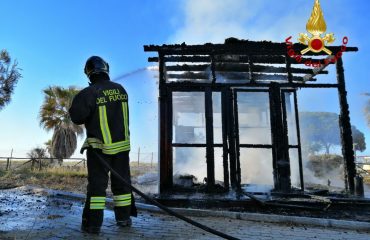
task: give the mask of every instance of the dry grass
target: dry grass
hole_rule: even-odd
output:
[[[40,171],[36,169],[31,171],[29,163],[25,165],[12,171],[0,170],[0,189],[16,187],[26,185],[30,185],[59,190],[71,191],[81,193],[85,193],[87,184],[87,169],[81,165],[77,166],[66,165],[61,167],[57,167],[45,168]],[[138,166],[137,162],[130,163],[131,175],[134,178],[140,175],[151,172],[156,172],[156,165],[152,166],[147,163],[142,163]]]
[[[87,182],[86,176],[87,176],[86,170],[83,169],[79,170],[73,170],[73,171],[63,168],[59,169],[55,168],[49,168],[41,171],[36,170],[24,169],[17,170],[5,172],[6,171],[0,171],[0,188],[9,188],[26,185],[32,185],[46,188],[50,188],[59,190],[63,190],[79,192],[83,193],[85,191]]]

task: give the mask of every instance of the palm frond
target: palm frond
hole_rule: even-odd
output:
[[[61,159],[70,157],[76,149],[77,143],[77,139],[76,135],[79,136],[83,135],[83,128],[74,124],[71,120],[68,111],[72,102],[73,98],[81,89],[72,86],[65,88],[58,86],[50,86],[43,90],[44,94],[44,101],[40,108],[39,115],[40,124],[46,131],[54,130],[53,138],[52,138],[50,146],[50,151],[53,156]]]

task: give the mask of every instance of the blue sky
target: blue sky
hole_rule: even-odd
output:
[[[92,0],[64,0],[56,1],[34,0],[2,0],[1,7],[0,49],[6,49],[19,63],[23,77],[18,83],[11,103],[0,112],[0,155],[8,156],[13,147],[15,156],[24,156],[32,147],[41,146],[50,138],[52,133],[47,133],[39,126],[38,112],[43,99],[42,89],[52,85],[86,87],[87,79],[83,72],[84,62],[92,55],[100,55],[110,63],[112,79],[123,74],[152,65],[147,62],[147,57],[155,55],[143,52],[143,44],[164,44],[185,42],[189,44],[211,42],[220,43],[229,36],[253,40],[268,40],[283,42],[287,36],[298,37],[299,32],[305,32],[305,26],[312,9],[314,0],[285,0],[283,5],[282,1],[264,0],[255,1],[247,0],[145,0],[133,1],[111,0],[104,1]],[[340,45],[339,39],[348,35],[350,46],[358,46],[360,51],[356,53],[348,53],[344,55],[348,95],[352,124],[366,134],[368,148],[370,149],[370,131],[366,124],[362,110],[367,100],[361,93],[370,92],[369,78],[370,42],[370,33],[366,30],[370,24],[370,2],[365,0],[346,1],[342,0],[320,0],[329,32],[333,32],[338,39],[335,44]],[[130,97],[131,125],[136,138],[133,143],[134,153],[140,144],[143,152],[157,151],[156,140],[157,119],[155,115],[156,105],[155,72],[141,71],[121,81],[128,91]],[[302,93],[302,107],[304,111],[310,101],[317,103],[317,108],[309,110],[337,111],[337,97],[335,93],[328,94],[324,101],[314,96],[323,94],[306,94]],[[370,155],[370,150],[366,150],[365,154]]]

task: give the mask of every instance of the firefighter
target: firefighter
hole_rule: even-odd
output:
[[[72,121],[76,124],[84,124],[87,132],[87,137],[81,149],[81,154],[87,149],[87,159],[88,177],[87,194],[82,216],[82,221],[81,230],[85,232],[99,234],[103,219],[103,211],[105,207],[106,193],[106,189],[108,185],[108,172],[110,171],[99,162],[98,156],[103,159],[129,183],[131,183],[129,161],[130,142],[129,119],[128,96],[125,90],[120,84],[110,81],[109,74],[109,65],[101,57],[93,56],[87,60],[84,70],[90,81],[89,86],[82,90],[74,97],[69,112]],[[131,189],[127,187],[111,174],[111,189],[113,194],[114,210],[117,225],[122,226],[131,226],[132,222],[130,216],[136,216],[136,209],[133,196]]]

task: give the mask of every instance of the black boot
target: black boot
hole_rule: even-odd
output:
[[[99,234],[100,232],[100,227],[89,226],[89,224],[87,218],[84,216],[83,215],[81,227],[81,231],[85,233],[95,234]]]
[[[100,232],[100,227],[87,226],[83,224],[81,226],[81,231],[86,233],[93,234],[97,234],[97,236]]]
[[[132,223],[132,221],[130,218],[126,220],[121,220],[117,221],[117,225],[121,227],[131,227]]]

